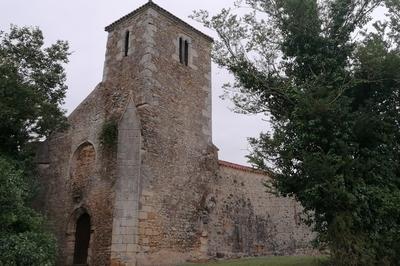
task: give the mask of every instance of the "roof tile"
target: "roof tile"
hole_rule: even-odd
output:
[[[268,173],[269,172],[265,171],[251,167],[246,166],[233,163],[221,160],[219,160],[219,164],[223,166],[247,172],[257,173],[259,174],[268,175]]]

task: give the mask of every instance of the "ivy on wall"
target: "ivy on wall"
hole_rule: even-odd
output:
[[[110,119],[103,124],[99,138],[100,142],[103,146],[107,148],[111,148],[116,147],[118,136],[118,123],[116,119]]]

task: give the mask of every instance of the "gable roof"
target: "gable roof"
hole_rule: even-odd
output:
[[[105,31],[109,32],[113,30],[116,26],[125,21],[133,17],[137,14],[147,9],[148,8],[152,8],[163,14],[174,21],[187,27],[191,30],[195,32],[211,42],[214,42],[213,38],[209,36],[198,30],[192,26],[174,15],[156,4],[153,1],[149,0],[150,1],[130,13],[126,15],[115,21],[106,27],[105,26]]]

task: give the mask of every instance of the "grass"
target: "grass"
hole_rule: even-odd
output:
[[[298,256],[300,257],[286,256],[277,256],[273,257],[269,257],[249,258],[233,260],[219,261],[198,264],[196,263],[189,263],[180,266],[318,266],[323,262],[327,261],[327,257],[306,257]]]

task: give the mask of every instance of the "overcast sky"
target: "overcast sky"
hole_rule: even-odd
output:
[[[107,35],[103,28],[107,25],[146,3],[146,0],[70,0],[66,1],[44,0],[0,0],[0,30],[8,31],[10,23],[20,26],[28,25],[37,26],[43,31],[48,44],[60,39],[69,41],[73,53],[70,57],[70,63],[66,66],[67,74],[67,81],[69,88],[67,95],[65,107],[69,114],[94,88],[101,81],[103,67]],[[247,162],[245,156],[248,152],[247,137],[258,136],[259,132],[267,128],[267,124],[259,117],[234,114],[228,107],[232,105],[228,100],[222,101],[219,97],[222,93],[221,85],[231,78],[226,72],[213,65],[213,142],[220,149],[219,154],[220,159],[242,164]],[[202,27],[202,25],[188,18],[193,10],[204,9],[214,13],[224,7],[233,5],[233,0],[155,0],[154,2],[210,36],[216,37],[215,33]]]

